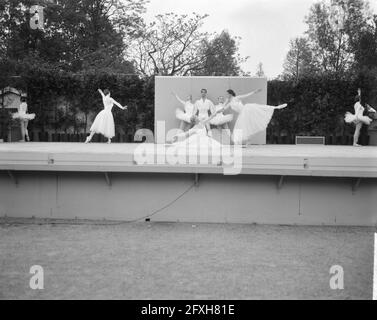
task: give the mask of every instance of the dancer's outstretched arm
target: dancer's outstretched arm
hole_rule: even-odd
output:
[[[210,117],[203,121],[203,124],[206,124],[214,118],[217,114],[222,112],[224,109],[223,107],[222,109],[220,109],[212,114],[211,115]]]
[[[127,109],[127,106],[124,106],[124,107],[119,103],[113,99],[112,99],[114,104],[119,107],[119,108],[123,110]]]
[[[377,113],[377,111],[372,107],[368,104],[366,104],[368,111],[369,112],[373,113]]]
[[[238,95],[237,98],[242,99],[246,98],[262,91],[262,89],[259,89],[255,90],[251,92],[244,95]]]
[[[180,103],[181,103],[183,106],[187,103],[181,99],[176,93],[172,92],[172,93]]]

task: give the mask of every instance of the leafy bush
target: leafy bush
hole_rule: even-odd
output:
[[[13,120],[12,121],[11,113],[7,109],[0,107],[0,139],[2,139],[5,141],[7,141],[8,133],[8,131],[11,125]]]

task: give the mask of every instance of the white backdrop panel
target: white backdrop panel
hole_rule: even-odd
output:
[[[261,92],[248,98],[243,100],[246,103],[254,103],[267,104],[267,79],[263,78],[239,77],[164,77],[158,76],[155,80],[155,137],[159,136],[157,125],[157,121],[165,121],[165,127],[166,133],[171,130],[179,127],[179,122],[175,116],[175,112],[176,108],[182,108],[182,106],[171,93],[175,92],[185,101],[188,95],[192,95],[194,102],[200,98],[200,91],[204,88],[208,90],[208,97],[215,104],[217,104],[217,100],[220,95],[226,97],[226,91],[231,88],[238,94],[244,94],[257,89],[261,89]],[[266,132],[262,132],[254,137],[251,141],[252,144],[266,144]],[[234,120],[230,127],[233,129],[235,120]],[[228,113],[234,111],[226,111]],[[235,113],[235,119],[237,116]]]

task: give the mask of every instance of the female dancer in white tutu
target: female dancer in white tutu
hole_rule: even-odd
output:
[[[371,125],[372,119],[367,116],[363,116],[365,109],[361,103],[361,99],[360,95],[357,95],[355,99],[355,104],[354,106],[355,114],[348,112],[345,115],[345,122],[348,123],[354,123],[356,127],[355,130],[353,142],[353,146],[360,146],[358,143],[359,138],[361,129],[364,123],[366,125]],[[372,108],[368,106],[371,110]]]
[[[28,130],[28,122],[31,120],[35,119],[35,114],[33,113],[29,114],[28,112],[28,108],[25,97],[21,97],[21,101],[18,112],[12,115],[13,119],[19,119],[20,121],[21,128],[22,140],[23,142],[26,136],[26,141],[30,141]]]
[[[176,118],[180,120],[181,120],[180,126],[180,130],[184,131],[188,128],[190,128],[192,124],[191,121],[192,116],[194,115],[195,107],[192,101],[192,96],[190,95],[188,96],[186,101],[183,101],[176,93],[172,93],[176,98],[183,106],[184,108],[184,112],[182,109],[178,108],[176,110]]]
[[[224,110],[225,105],[225,101],[223,96],[218,97],[218,103],[214,108],[216,113],[217,113],[215,117],[211,120],[210,119],[210,124],[215,126],[219,129],[225,129],[225,130],[229,129],[229,125],[228,125],[233,119],[233,114],[228,114],[226,115],[221,111]],[[216,112],[219,111],[219,113]]]
[[[90,129],[90,134],[86,139],[85,143],[89,143],[95,134],[98,133],[104,135],[108,140],[109,145],[112,139],[115,135],[115,129],[114,120],[112,112],[112,108],[114,104],[123,110],[127,110],[127,106],[124,107],[112,98],[111,98],[109,89],[105,89],[103,93],[101,89],[98,90],[102,97],[104,108],[101,112],[99,112],[94,121]]]
[[[224,110],[230,107],[239,114],[239,115],[236,121],[232,137],[234,144],[246,144],[252,136],[266,129],[270,121],[275,110],[286,108],[288,104],[283,104],[275,107],[267,105],[262,105],[253,103],[244,105],[241,100],[261,91],[260,89],[246,94],[237,96],[233,90],[227,90],[228,98]]]

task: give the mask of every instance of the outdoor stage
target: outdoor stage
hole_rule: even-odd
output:
[[[122,144],[41,143],[2,143],[0,147],[0,216],[15,217],[32,217],[62,219],[99,219],[129,221],[143,221],[148,217],[152,221],[213,222],[284,224],[377,226],[377,147],[325,146],[308,145],[304,146],[278,145],[251,146],[241,149],[242,165],[240,175],[224,175],[225,163],[172,165],[165,163],[138,165],[135,161],[135,150],[142,146],[152,151],[157,145]],[[163,152],[167,152],[171,147],[167,145]]]

